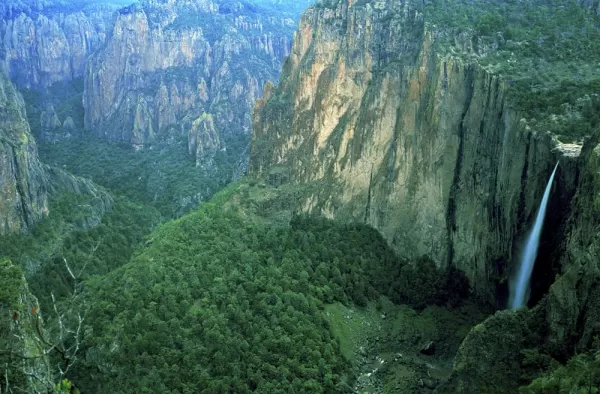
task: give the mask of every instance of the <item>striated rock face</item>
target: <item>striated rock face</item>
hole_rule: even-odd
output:
[[[22,4],[6,5],[0,24],[0,68],[19,88],[34,89],[44,88],[61,81],[68,81],[82,76],[87,58],[103,44],[106,38],[106,32],[110,29],[113,13],[117,7],[112,5],[87,5],[55,4],[51,2],[41,2],[32,7],[28,7]]]
[[[193,121],[192,126],[189,132],[189,142],[188,140],[189,153],[196,157],[196,165],[199,166],[211,162],[217,149],[219,149],[221,142],[218,134],[215,129],[214,121],[211,115],[203,113],[202,116]]]
[[[564,344],[577,340],[576,349],[584,349],[592,344],[594,335],[600,334],[600,199],[600,170],[600,151],[597,146],[600,141],[600,126],[594,138],[587,140],[578,158],[579,170],[577,181],[577,192],[573,200],[571,212],[567,225],[564,252],[560,259],[561,274],[552,285],[549,291],[545,311],[545,319],[549,329],[548,343],[552,350],[564,353]]]
[[[466,272],[477,295],[501,307],[506,296],[508,278],[518,259],[521,244],[536,213],[549,176],[557,161],[561,161],[551,197],[543,238],[539,253],[532,290],[534,300],[545,299],[521,318],[508,311],[486,321],[468,336],[456,357],[454,373],[437,392],[501,392],[507,380],[518,384],[520,349],[527,343],[533,347],[547,345],[553,355],[568,356],[575,346],[584,349],[598,332],[600,262],[598,200],[598,153],[592,153],[597,141],[581,144],[564,144],[523,117],[510,96],[510,84],[480,65],[475,47],[465,34],[451,38],[428,23],[420,3],[390,0],[361,2],[337,1],[311,8],[303,16],[278,86],[266,85],[264,97],[256,102],[249,172],[255,176],[300,185],[298,209],[340,219],[361,220],[377,228],[402,256],[412,260],[426,254],[442,268],[451,264]],[[438,44],[441,36],[454,44],[452,50]],[[480,50],[493,51],[492,46],[480,46]],[[502,363],[496,375],[489,372]]]
[[[598,141],[589,140],[582,151],[578,151],[578,172],[576,184],[577,192],[572,200],[570,213],[566,224],[563,254],[559,256],[560,274],[550,288],[546,297],[531,310],[521,310],[516,314],[511,311],[498,312],[471,331],[457,352],[451,376],[437,389],[438,393],[465,393],[479,392],[500,393],[517,391],[523,350],[528,348],[537,350],[542,349],[557,358],[566,358],[573,354],[588,349],[600,331],[600,264],[600,211],[597,198],[600,192],[600,179],[598,169],[600,165],[600,151],[592,152]]]
[[[5,233],[23,231],[27,229],[48,213],[48,200],[46,172],[38,160],[35,142],[31,135],[25,112],[23,99],[8,79],[0,73],[0,235]]]
[[[573,194],[574,166],[570,157],[564,157],[551,136],[531,130],[507,101],[505,84],[496,76],[477,66],[435,51],[435,33],[426,26],[419,8],[410,2],[387,1],[359,7],[341,1],[336,8],[311,8],[304,14],[278,88],[268,87],[264,98],[256,105],[250,169],[253,174],[264,176],[274,169],[286,172],[291,182],[313,185],[302,201],[303,209],[333,217],[349,217],[362,220],[380,230],[401,255],[412,260],[426,254],[442,268],[452,263],[465,272],[478,293],[491,300],[495,297],[496,283],[506,272],[525,224],[535,213],[552,167],[561,159],[561,170],[558,179],[565,196]]]
[[[295,18],[298,14],[286,11],[285,5],[274,5],[276,11],[267,16],[259,6],[250,7],[248,3],[232,3],[206,0],[182,1],[145,1],[121,11],[116,20],[112,34],[105,48],[92,57],[86,68],[84,99],[86,129],[110,140],[126,141],[139,148],[157,141],[190,140],[190,151],[197,152],[197,139],[189,134],[194,128],[193,123],[205,113],[211,115],[217,133],[250,133],[251,123],[250,111],[256,98],[260,97],[265,81],[277,79],[282,60],[289,52],[292,33],[296,25]]]

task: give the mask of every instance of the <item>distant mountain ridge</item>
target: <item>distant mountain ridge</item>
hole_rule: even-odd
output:
[[[120,10],[112,32],[105,47],[92,56],[85,74],[84,108],[86,129],[108,140],[126,142],[140,149],[159,142],[168,144],[187,139],[189,151],[197,156],[197,164],[209,161],[215,150],[226,149],[225,136],[251,133],[251,113],[255,100],[261,96],[266,82],[277,80],[282,62],[289,53],[293,33],[300,15],[301,5],[309,2],[285,3],[272,1],[146,0]]]
[[[82,1],[74,4],[66,1],[24,1],[20,0],[3,3],[0,8],[0,69],[21,89],[44,89],[55,83],[69,81],[82,76],[88,56],[103,45],[111,25],[114,11],[120,7],[111,1],[103,2]]]
[[[68,0],[4,0],[0,6],[0,17],[3,19],[12,19],[23,13],[33,16],[35,16],[39,13],[43,13],[46,15],[61,13],[66,14],[80,11],[85,12],[96,8],[107,7],[114,8],[126,6],[132,3],[132,1],[126,0],[80,0],[75,2]]]

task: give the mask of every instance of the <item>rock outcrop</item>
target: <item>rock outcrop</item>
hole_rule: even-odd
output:
[[[49,180],[49,191],[51,196],[57,196],[67,193],[90,196],[91,198],[86,216],[77,222],[77,227],[81,229],[88,229],[97,226],[101,221],[104,214],[112,209],[114,200],[111,194],[103,188],[95,184],[88,179],[72,175],[66,171],[50,166],[44,166]]]
[[[109,4],[96,4],[89,2],[77,5],[57,1],[23,2],[12,0],[4,4],[0,21],[0,68],[19,88],[32,89],[40,89],[48,87],[57,82],[69,81],[82,76],[88,56],[102,46],[111,27],[113,14],[117,7]]]
[[[48,194],[47,175],[43,166],[38,160],[36,144],[31,134],[26,117],[23,99],[12,84],[4,75],[0,72],[0,235],[10,232],[25,231],[41,218],[48,213]]]
[[[70,139],[77,130],[73,118],[69,116],[65,118],[64,123],[61,122],[53,106],[49,105],[42,111],[40,116],[39,137],[43,140],[49,142],[53,142]]]
[[[49,212],[48,201],[50,196],[62,193],[86,194],[94,197],[92,201],[96,215],[86,220],[85,227],[91,227],[98,223],[103,213],[112,207],[112,196],[88,180],[74,176],[64,171],[44,165],[39,161],[35,141],[32,135],[26,118],[25,105],[22,97],[7,77],[0,73],[0,235],[28,230]],[[46,125],[64,128],[57,119],[53,109],[49,108],[46,114]]]
[[[221,144],[219,136],[215,129],[214,121],[211,115],[203,113],[200,117],[193,121],[189,134],[188,148],[190,154],[196,156],[196,165],[200,166],[208,161],[212,161],[215,151],[220,148]]]
[[[22,271],[8,260],[0,258],[0,279],[3,285],[0,290],[0,360],[2,367],[3,378],[0,384],[1,392],[54,392],[54,377],[47,352],[50,346],[44,342],[41,314],[38,301],[29,288]]]
[[[205,113],[212,117],[216,134],[251,133],[251,109],[255,100],[260,96],[266,80],[276,80],[283,58],[288,55],[293,31],[299,14],[286,11],[286,5],[272,3],[275,11],[268,14],[259,6],[244,2],[232,3],[208,0],[180,1],[154,1],[148,0],[120,11],[111,36],[105,47],[92,57],[86,68],[84,98],[85,128],[108,140],[125,141],[140,149],[155,142],[191,141],[190,152],[203,152],[194,142],[200,141],[189,133],[195,133],[193,123]]]

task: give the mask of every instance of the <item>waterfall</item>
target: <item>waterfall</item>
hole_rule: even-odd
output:
[[[526,299],[532,272],[536,258],[545,215],[553,180],[559,163],[557,163],[551,175],[545,190],[536,219],[534,226],[527,240],[522,256],[516,281],[511,290],[511,309],[517,309],[523,307],[526,303]]]

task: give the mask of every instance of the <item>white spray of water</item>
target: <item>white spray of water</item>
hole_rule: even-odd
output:
[[[512,286],[511,309],[517,309],[523,307],[526,303],[526,297],[528,292],[530,280],[534,265],[537,255],[540,238],[551,188],[558,164],[557,163],[546,187],[535,222],[534,226],[528,238],[521,260],[518,273],[515,284]]]

